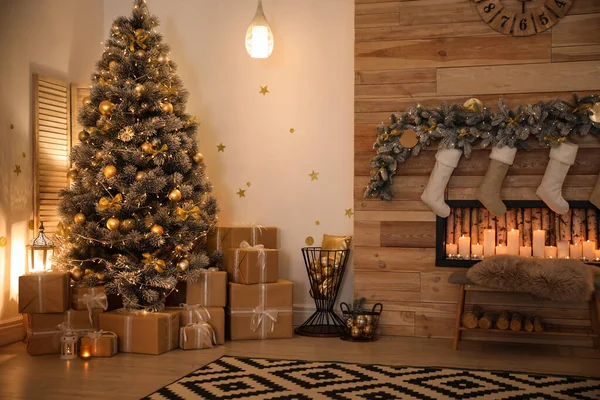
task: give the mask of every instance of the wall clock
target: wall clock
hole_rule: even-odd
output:
[[[480,15],[485,22],[495,30],[506,35],[517,36],[528,36],[543,32],[558,23],[560,19],[564,17],[572,5],[573,0],[473,0]]]

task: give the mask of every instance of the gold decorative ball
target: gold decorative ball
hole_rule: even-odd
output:
[[[78,268],[75,268],[70,271],[70,273],[71,279],[74,281],[79,281],[83,278],[84,274],[82,270]]]
[[[405,130],[400,138],[400,144],[405,148],[411,149],[415,147],[419,142],[419,138],[417,133],[413,130],[408,129],[410,130]]]
[[[161,103],[161,108],[163,112],[168,113],[173,113],[173,111],[174,109],[172,104],[168,102],[164,102],[166,103]]]
[[[184,249],[182,245],[176,245],[174,249],[175,252],[179,252],[178,253],[183,251]]]
[[[110,100],[105,100],[100,103],[99,108],[100,113],[105,116],[110,116],[114,110],[115,104],[109,101]]]
[[[362,328],[363,327],[366,325],[367,325],[367,319],[365,315],[360,315],[356,317],[355,318],[355,325]]]
[[[194,154],[193,157],[193,161],[198,164],[202,163],[204,159],[204,158],[203,154],[198,152],[199,153]]]
[[[323,267],[321,272],[324,277],[327,278],[333,275],[333,268],[330,266],[325,266],[327,267]]]
[[[367,324],[372,324],[373,322],[373,316],[371,315],[366,315]]]
[[[313,277],[315,282],[320,283],[322,282],[323,278],[321,272],[315,271],[317,272],[313,272]]]
[[[112,178],[113,177],[117,174],[117,170],[115,166],[111,165],[107,165],[109,166],[104,167],[103,172],[104,176],[108,179]]]
[[[105,274],[100,273],[96,273],[96,278],[98,279],[99,283],[103,282],[107,279],[106,278]]]
[[[371,324],[366,324],[363,329],[364,335],[369,337],[373,335],[374,331],[374,326]]]
[[[180,201],[182,197],[182,193],[178,189],[174,189],[169,193],[168,197],[170,201],[174,202],[178,202]]]
[[[332,293],[333,287],[333,281],[330,277],[329,279],[324,279],[320,286],[320,292],[323,296],[327,296],[328,297]]]
[[[84,97],[82,101],[82,105],[85,107],[89,106],[91,104],[91,100],[89,96],[85,96],[87,97]]]
[[[351,336],[354,338],[359,338],[362,334],[362,330],[361,328],[357,326],[353,326],[351,329]]]
[[[141,181],[146,177],[147,173],[144,171],[138,171],[136,174],[135,179],[137,182]]]
[[[167,63],[169,60],[168,56],[164,54],[160,54],[158,58],[157,59],[158,62],[162,64]]]
[[[95,134],[93,135],[101,134],[105,134],[105,132],[104,132],[99,129],[95,127],[90,127],[88,130],[90,134]]]
[[[138,83],[139,84],[136,84],[134,88],[134,92],[137,96],[141,96],[144,90],[144,86],[142,84]]]
[[[115,69],[119,64],[116,60],[113,60],[109,62],[108,66],[111,71]]]
[[[469,111],[476,112],[478,111],[482,111],[484,107],[482,101],[476,98],[470,98],[472,99],[468,99],[463,105],[463,108]]]
[[[157,224],[155,224],[151,226],[150,231],[155,234],[159,236],[163,235],[164,231],[163,227]]]
[[[106,155],[104,151],[103,150],[99,150],[95,152],[95,158],[99,160],[102,160],[105,156]]]
[[[107,228],[112,231],[115,231],[119,229],[121,223],[119,219],[114,217],[110,218],[109,218],[106,223]]]
[[[81,224],[85,223],[86,219],[86,218],[85,214],[81,213],[76,213],[73,219],[75,223],[80,224]]]
[[[600,102],[595,102],[593,106],[590,109],[590,113],[589,117],[592,122],[596,123],[600,123]]]
[[[83,142],[84,141],[85,141],[89,138],[90,134],[87,131],[83,130],[84,131],[80,131],[78,135],[79,140]]]
[[[329,260],[327,256],[322,256],[320,261],[322,266],[325,267],[329,264]]]
[[[153,147],[151,143],[149,142],[144,142],[141,146],[141,148],[144,153],[151,154],[153,150]]]
[[[71,182],[75,182],[76,180],[78,175],[78,171],[75,169],[71,169],[67,174],[68,181]]]
[[[129,218],[131,219],[126,219],[122,222],[121,226],[125,231],[129,231],[135,228],[136,224],[136,223],[135,219],[133,219]]]
[[[354,324],[354,320],[351,316],[349,319],[348,317],[346,321],[346,325],[348,328],[352,328]]]
[[[142,59],[146,57],[146,51],[142,49],[138,49],[135,53],[135,56],[140,59]]]
[[[189,261],[186,259],[182,259],[177,265],[178,269],[183,272],[188,270],[189,266]]]

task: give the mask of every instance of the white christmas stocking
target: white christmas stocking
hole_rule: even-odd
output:
[[[560,146],[550,149],[550,159],[541,183],[536,192],[537,196],[546,203],[548,207],[558,214],[564,214],[568,212],[569,206],[567,202],[562,196],[562,186],[570,168],[574,164],[577,154],[578,146],[571,143],[562,143]]]
[[[509,168],[513,163],[517,152],[517,148],[506,147],[494,147],[491,152],[490,157],[491,161],[485,176],[483,180],[478,187],[476,191],[476,198],[489,210],[492,215],[497,216],[506,214],[506,207],[502,201],[500,194],[500,190]]]
[[[444,200],[444,194],[445,190],[453,171],[457,166],[462,155],[462,150],[452,149],[440,149],[436,154],[436,163],[430,177],[426,187],[421,196],[422,201],[429,206],[434,213],[441,217],[448,217],[450,214],[450,209]]]

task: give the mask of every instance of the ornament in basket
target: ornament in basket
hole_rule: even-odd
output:
[[[375,334],[379,318],[383,308],[381,303],[376,303],[373,307],[371,311],[366,311],[364,308],[366,301],[365,297],[354,301],[352,309],[347,303],[343,302],[340,305],[341,310],[346,323],[346,333],[342,338],[343,340],[354,341],[372,341],[376,340]]]

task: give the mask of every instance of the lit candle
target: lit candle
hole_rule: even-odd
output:
[[[496,231],[492,229],[488,229],[484,231],[484,241],[483,245],[484,249],[484,254],[486,257],[493,256],[495,253],[496,239]]]
[[[518,255],[519,253],[519,245],[520,237],[519,230],[511,229],[512,230],[508,232],[507,237],[507,253],[513,255]]]
[[[85,360],[90,359],[91,357],[91,346],[87,345],[82,345],[81,348],[81,358]]]
[[[496,255],[500,255],[507,254],[507,246],[502,246],[502,244],[499,244],[495,249],[495,253]]]
[[[569,258],[569,242],[567,241],[557,241],[558,257],[559,258]]]
[[[570,245],[570,258],[576,259],[579,260],[582,258],[583,254],[582,250],[582,246],[579,245],[579,243],[575,243]]]
[[[590,260],[594,257],[594,253],[596,249],[596,243],[597,242],[588,240],[582,243],[582,249],[583,257],[588,258],[586,259]]]
[[[453,256],[457,254],[458,254],[458,245],[456,244],[448,243],[450,244],[446,244],[446,256]]]
[[[545,246],[545,250],[544,254],[546,258],[556,258],[557,256],[557,248],[553,246]]]
[[[525,257],[531,257],[532,255],[532,250],[531,246],[520,246],[519,253],[520,256]]]
[[[595,261],[600,261],[600,250],[595,250],[594,255]]]
[[[476,244],[471,245],[471,250],[472,256],[477,258],[481,258],[483,254],[483,246],[478,243]]]
[[[547,231],[538,229],[539,230],[534,231],[533,234],[533,256],[536,257],[544,257],[545,247],[546,236],[546,232]]]
[[[459,251],[459,255],[464,258],[469,258],[470,256],[470,251],[471,241],[470,237],[462,235],[459,239],[459,245],[458,243]]]

